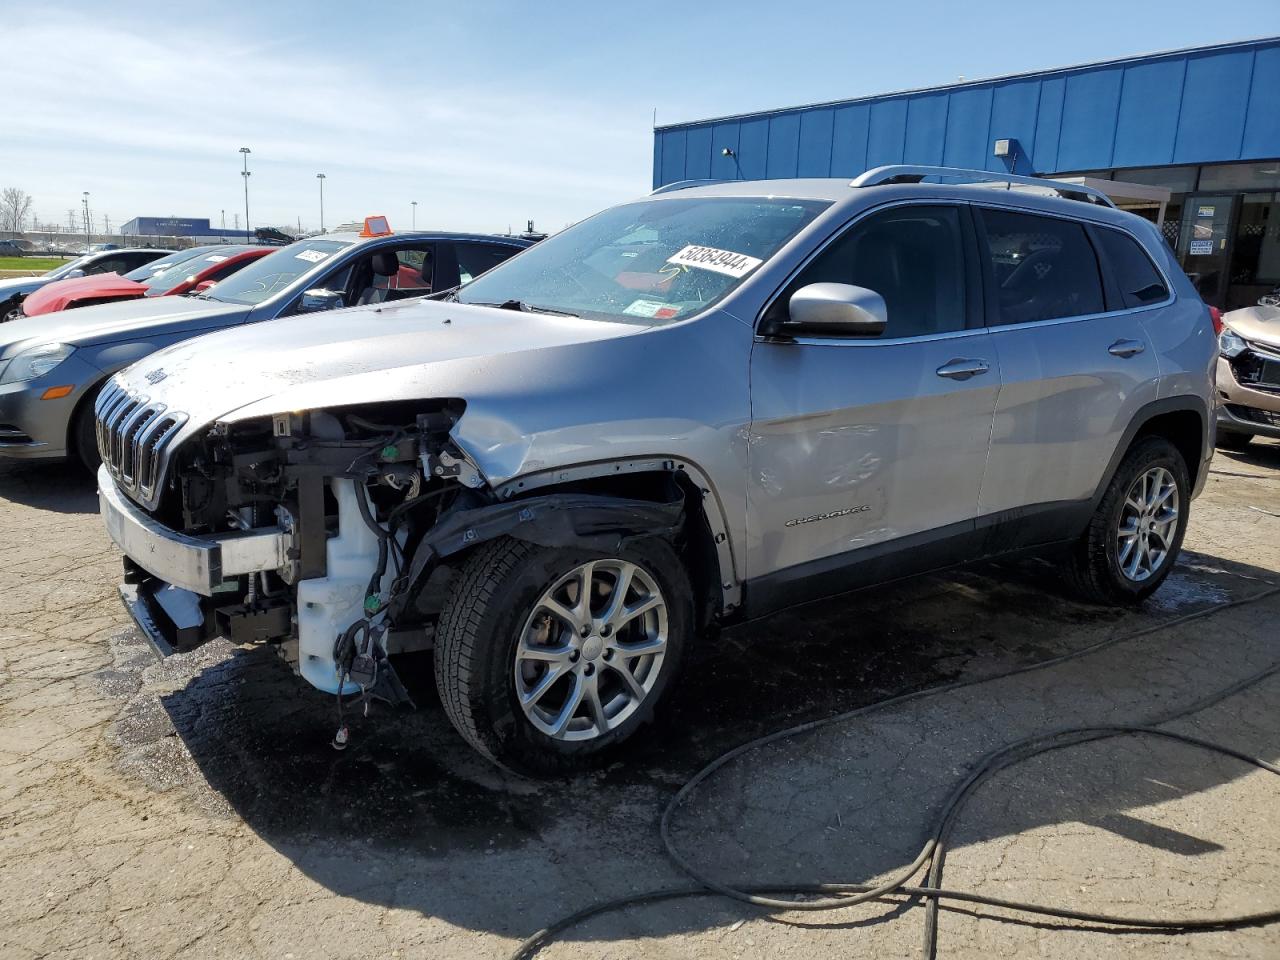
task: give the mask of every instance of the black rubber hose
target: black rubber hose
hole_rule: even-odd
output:
[[[1280,767],[1227,746],[1146,725],[1114,725],[1065,728],[1024,738],[988,754],[943,803],[918,857],[890,881],[879,884],[767,884],[733,887],[703,873],[677,850],[669,832],[672,814],[702,782],[734,759],[761,746],[907,702],[1055,666],[1142,636],[1278,594],[1279,587],[1249,597],[1224,603],[1125,635],[1104,639],[1082,649],[992,677],[973,678],[906,694],[820,720],[811,721],[749,741],[719,756],[687,781],[664,809],[659,830],[667,854],[679,868],[698,882],[699,886],[669,887],[613,899],[563,917],[524,941],[512,955],[512,960],[528,960],[560,933],[596,915],[642,904],[685,897],[720,895],[758,906],[781,910],[833,910],[891,897],[924,898],[926,910],[924,957],[933,958],[936,952],[937,912],[941,899],[993,906],[1017,912],[1122,927],[1187,931],[1265,924],[1280,921],[1280,909],[1226,917],[1180,918],[1122,917],[997,898],[963,891],[949,891],[939,887],[947,840],[963,806],[977,786],[998,771],[1050,751],[1098,739],[1123,735],[1157,736],[1233,757],[1280,776]],[[1169,712],[1152,722],[1164,723],[1196,713],[1280,672],[1277,664],[1175,712]],[[905,883],[928,861],[929,884],[916,887]],[[811,900],[782,900],[769,894],[819,896]]]
[[[366,598],[376,596],[380,593],[381,582],[386,570],[388,555],[388,542],[391,536],[376,521],[371,512],[366,491],[359,481],[353,481],[355,485],[355,493],[359,511],[364,522],[378,539],[378,553],[376,567],[366,590]]]

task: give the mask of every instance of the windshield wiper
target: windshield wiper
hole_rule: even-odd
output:
[[[517,299],[510,299],[499,303],[487,302],[465,302],[469,305],[489,307],[526,312],[533,312],[579,318],[579,314],[538,305],[530,304]]]

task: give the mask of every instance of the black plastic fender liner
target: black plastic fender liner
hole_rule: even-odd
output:
[[[549,548],[577,546],[603,554],[614,553],[629,541],[650,536],[673,537],[683,529],[685,513],[684,497],[679,495],[668,501],[654,501],[585,493],[553,493],[524,499],[458,510],[445,515],[421,540],[409,565],[407,584],[389,604],[389,618],[394,622],[412,601],[440,560],[505,535]]]

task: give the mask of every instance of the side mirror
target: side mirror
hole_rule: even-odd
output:
[[[779,336],[877,337],[883,333],[887,324],[887,307],[881,295],[867,288],[842,283],[815,283],[803,287],[793,293],[788,304],[788,319],[774,324],[768,334]]]
[[[81,278],[86,276],[85,271],[79,267],[75,269],[71,270],[65,275],[65,279]]]
[[[210,289],[217,284],[217,280],[207,279],[197,284],[193,287],[191,292],[197,294],[202,293]]]
[[[341,293],[318,288],[305,291],[302,295],[298,309],[298,313],[308,313],[328,311],[345,307],[344,297]]]

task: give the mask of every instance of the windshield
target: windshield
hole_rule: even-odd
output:
[[[200,255],[208,247],[200,247],[175,252],[145,264],[125,274],[125,279],[145,283],[158,273],[175,264],[184,262]]]
[[[70,271],[83,266],[90,261],[91,257],[87,255],[83,255],[72,260],[45,273],[44,277],[52,279],[60,278]]]
[[[532,310],[542,309],[596,319],[670,321],[697,313],[724,297],[830,204],[824,201],[764,198],[688,197],[639,202],[611,208],[540,243],[461,288],[456,298],[463,303],[499,305],[515,300]]]
[[[350,245],[349,241],[327,240],[307,240],[292,244],[253,262],[243,269],[222,281],[201,296],[224,302],[251,305],[259,304],[288,287],[296,280]]]
[[[224,262],[232,255],[241,253],[248,248],[240,246],[233,246],[220,250],[216,249],[170,265],[153,274],[150,278],[144,281],[148,285],[147,296],[164,296],[193,276]]]

